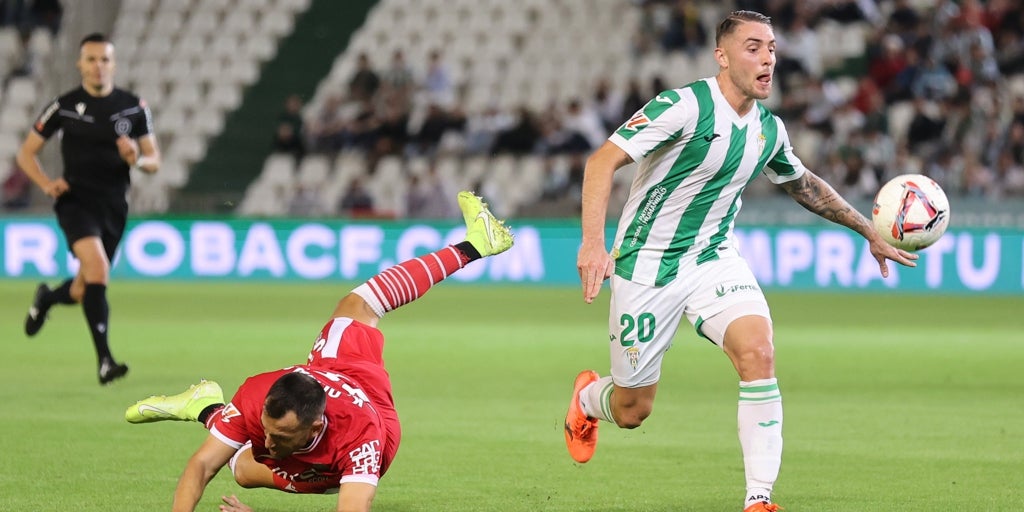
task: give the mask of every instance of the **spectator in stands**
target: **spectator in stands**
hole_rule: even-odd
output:
[[[998,40],[995,56],[1000,72],[1005,75],[1024,73],[1024,33],[1010,28],[1003,28],[997,33]]]
[[[284,121],[280,121],[278,125],[273,138],[272,148],[274,152],[281,153],[286,153],[292,155],[297,163],[303,159],[306,153],[306,148],[302,138],[295,133],[294,129],[294,125]]]
[[[620,93],[612,88],[609,78],[600,78],[595,87],[593,102],[601,123],[604,132],[610,132],[614,130],[629,118],[633,112],[628,113],[624,113],[624,96]]]
[[[1011,196],[1024,197],[1024,166],[1016,161],[1011,150],[1004,150],[999,156],[994,170],[996,175],[997,181],[1002,184],[1000,189],[1000,193],[1005,196]]]
[[[956,92],[957,86],[956,80],[947,68],[930,56],[925,56],[920,71],[911,85],[911,91],[914,97],[935,100],[940,100],[951,97]]]
[[[498,134],[490,151],[493,154],[508,153],[520,155],[531,153],[535,149],[540,138],[540,129],[532,111],[523,105],[518,110],[517,119],[514,125]],[[493,198],[493,194],[488,196]]]
[[[583,102],[577,98],[573,98],[568,102],[563,122],[566,130],[579,134],[587,143],[587,150],[595,149],[601,145],[607,137],[605,128],[599,113],[591,104]],[[622,119],[619,123],[620,126],[626,119]]]
[[[874,170],[865,161],[860,148],[851,148],[843,156],[843,162],[845,169],[845,175],[837,188],[842,196],[853,199],[871,199],[878,190],[879,182]]]
[[[897,77],[908,64],[905,52],[905,46],[901,38],[892,34],[883,37],[877,54],[870,59],[868,74],[878,88],[884,91],[888,92],[895,88],[894,83]]]
[[[910,150],[921,155],[931,155],[941,137],[945,124],[944,118],[932,104],[921,98],[915,98],[914,103],[914,114],[911,120],[906,136],[906,141]]]
[[[443,60],[440,50],[432,50],[429,55],[427,68],[423,83],[423,87],[429,101],[433,103],[447,107],[453,106],[455,101],[455,85],[451,73]]]
[[[33,0],[30,9],[31,22],[33,26],[40,26],[48,29],[51,35],[56,35],[60,29],[63,12],[63,8],[59,0]]]
[[[470,117],[467,121],[466,132],[465,136],[466,140],[465,151],[469,154],[479,154],[488,152],[493,146],[499,133],[509,129],[514,125],[515,119],[512,115],[503,111],[494,105],[487,105],[480,114]]]
[[[314,187],[299,184],[289,204],[288,212],[289,216],[306,218],[319,216],[323,213],[322,211],[320,198],[317,191]]]
[[[382,73],[380,92],[380,104],[387,106],[394,106],[406,112],[412,108],[412,99],[416,86],[415,78],[412,71],[406,62],[402,50],[395,50],[392,55],[391,66]]]
[[[340,200],[338,208],[338,213],[345,216],[354,217],[365,217],[374,215],[374,202],[372,197],[366,188],[362,178],[357,178],[353,179],[348,188]]]
[[[446,131],[459,128],[456,120],[451,117],[444,107],[437,103],[430,103],[427,108],[426,116],[413,138],[415,154],[424,155],[432,155],[437,149],[442,138]]]
[[[410,174],[406,202],[406,217],[413,219],[444,219],[457,217],[458,210],[454,208],[451,202],[445,199],[451,195],[446,184],[437,173],[436,166],[432,163],[424,175]]]
[[[979,160],[978,153],[971,152],[967,152],[964,156],[963,166],[962,189],[967,196],[988,199],[993,199],[998,197],[999,193],[999,186],[995,172]]]
[[[290,94],[285,100],[283,108],[281,112],[278,116],[278,122],[289,124],[295,137],[302,138],[305,134],[305,123],[302,112],[304,104],[301,96],[297,94]]]
[[[357,63],[356,68],[348,83],[349,91],[349,96],[353,101],[362,102],[371,101],[374,97],[380,85],[380,78],[376,71],[372,68],[369,57],[366,53],[361,53],[357,58]]]
[[[667,51],[683,51],[693,57],[707,45],[708,32],[701,22],[699,7],[690,0],[675,0],[672,7],[670,20],[666,31],[661,41],[663,48]]]
[[[329,95],[322,103],[319,110],[309,124],[308,135],[313,151],[332,153],[339,151],[344,143],[344,133],[346,126],[344,115],[344,106],[340,95]]]
[[[620,122],[614,125],[613,129],[616,128],[632,116],[644,106],[650,94],[642,88],[640,81],[634,77],[628,81],[624,95]]]

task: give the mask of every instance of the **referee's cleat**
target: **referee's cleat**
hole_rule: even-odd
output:
[[[784,509],[778,505],[766,502],[757,502],[744,509],[744,512],[776,512]]]
[[[51,291],[45,283],[40,283],[37,287],[33,300],[25,319],[24,327],[26,335],[33,336],[41,329],[46,319],[49,307],[43,304],[44,296]]]
[[[208,406],[225,403],[221,387],[215,381],[201,380],[198,384],[192,385],[185,391],[176,395],[168,396],[163,395],[153,396],[139,401],[127,409],[125,413],[125,419],[130,423],[148,423],[168,420],[173,421],[199,421],[199,416]]]
[[[467,227],[466,240],[470,242],[482,257],[495,255],[503,252],[512,247],[514,240],[511,231],[489,211],[487,204],[483,202],[482,198],[469,191],[463,191],[458,193],[457,199]]]
[[[126,364],[118,363],[112,359],[106,359],[100,365],[98,371],[98,377],[100,385],[105,385],[115,380],[122,378],[127,374],[129,369]]]
[[[600,375],[591,370],[586,370],[578,374],[575,380],[572,396],[565,419],[564,430],[565,442],[570,455],[576,462],[585,463],[591,459],[595,452],[598,438],[598,419],[588,417],[579,404],[580,393],[587,385],[598,380]]]

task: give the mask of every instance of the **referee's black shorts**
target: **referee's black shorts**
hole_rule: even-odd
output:
[[[122,237],[126,224],[128,207],[127,201],[83,194],[69,191],[58,198],[54,207],[59,224],[66,238],[69,250],[76,241],[86,237],[95,236],[100,238],[109,262],[113,262],[114,256]]]

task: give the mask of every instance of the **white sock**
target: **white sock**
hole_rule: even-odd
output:
[[[746,480],[746,494],[744,508],[756,502],[770,501],[771,491],[780,469],[783,443],[782,432],[783,409],[781,395],[775,378],[740,383],[738,410],[738,432],[743,454]]]
[[[590,417],[614,423],[612,416],[610,400],[611,394],[614,387],[613,381],[611,376],[606,376],[590,384],[581,390],[579,403],[583,411]]]

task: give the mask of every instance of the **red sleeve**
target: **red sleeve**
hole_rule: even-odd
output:
[[[263,431],[260,422],[263,401],[271,383],[276,379],[276,375],[269,378],[267,373],[248,378],[239,388],[230,402],[218,412],[218,416],[211,421],[210,433],[224,443],[237,449]],[[256,441],[262,442],[260,438]]]

